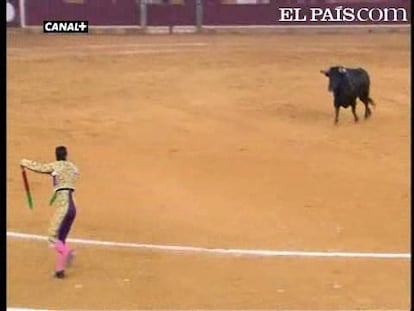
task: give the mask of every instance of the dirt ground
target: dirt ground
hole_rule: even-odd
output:
[[[410,249],[410,41],[409,33],[371,34],[318,34],[113,36],[109,35],[66,36],[8,33],[7,52],[7,231],[45,235],[53,209],[47,205],[51,194],[51,180],[45,175],[28,173],[35,205],[33,211],[27,208],[19,166],[20,158],[54,161],[54,147],[59,144],[68,145],[70,159],[80,167],[81,175],[76,194],[78,213],[70,238],[220,248],[263,249],[279,250],[408,253]],[[251,309],[410,309],[410,259],[286,257],[240,257],[228,255],[198,254],[76,245],[77,259],[64,281],[52,279],[55,254],[44,242],[7,238],[7,303],[9,307],[92,309]],[[339,124],[334,127],[332,97],[327,90],[327,79],[318,71],[337,64],[365,67],[372,76],[372,96],[377,104],[371,119],[363,120],[363,104],[358,104],[359,124],[354,124],[350,109],[341,110]]]

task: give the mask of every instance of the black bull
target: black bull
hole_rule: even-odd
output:
[[[334,98],[335,116],[335,125],[338,121],[340,107],[347,108],[351,106],[355,122],[358,122],[358,117],[356,113],[356,109],[357,97],[365,104],[365,120],[371,116],[371,111],[369,105],[376,105],[369,95],[370,89],[370,78],[366,70],[359,68],[347,68],[340,66],[334,66],[336,67],[331,67],[327,70],[321,70],[321,73],[329,78],[329,85],[328,90],[333,93]]]

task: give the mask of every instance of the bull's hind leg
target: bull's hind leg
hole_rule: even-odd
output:
[[[366,98],[365,100],[362,100],[365,106],[365,119],[368,119],[371,115],[372,113],[369,107],[369,102]]]
[[[371,101],[368,95],[363,95],[365,96],[360,97],[360,100],[364,103],[365,107],[365,116],[364,114],[365,119],[368,119],[371,115],[372,113],[369,107],[370,102],[372,102],[372,99]]]
[[[339,107],[335,107],[335,115],[334,124],[336,125],[338,123],[339,115]]]
[[[356,113],[356,100],[351,106],[353,115],[354,117],[354,121],[357,122],[359,121],[359,119]]]

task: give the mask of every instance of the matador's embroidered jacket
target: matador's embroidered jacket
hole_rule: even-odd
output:
[[[53,183],[54,191],[61,189],[67,188],[75,190],[76,185],[79,175],[79,171],[77,167],[73,163],[69,161],[56,161],[49,163],[44,164],[36,161],[24,159],[21,161],[21,165],[33,171],[40,173],[47,173],[53,175]]]

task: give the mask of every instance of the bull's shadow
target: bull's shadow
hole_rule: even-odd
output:
[[[370,78],[368,72],[362,68],[346,68],[342,66],[335,66],[328,69],[319,71],[329,79],[328,91],[333,93],[333,101],[335,112],[335,117],[334,124],[338,123],[340,107],[346,108],[351,107],[355,122],[358,122],[359,118],[356,112],[356,106],[358,97],[365,105],[365,119],[367,119],[371,116],[372,112],[369,106],[376,106],[369,94],[370,90]]]

